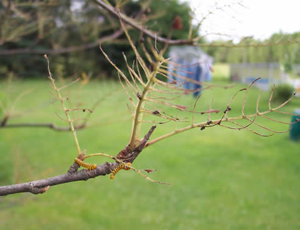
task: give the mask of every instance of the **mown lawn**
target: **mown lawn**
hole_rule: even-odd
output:
[[[218,127],[202,130],[197,129],[183,133],[160,142],[146,149],[134,163],[136,168],[153,168],[158,170],[150,176],[156,180],[168,182],[172,185],[163,185],[151,183],[131,171],[121,171],[113,181],[107,176],[94,179],[84,182],[71,183],[52,187],[43,195],[20,194],[0,198],[0,229],[87,229],[171,229],[202,229],[211,230],[258,229],[265,230],[300,229],[299,215],[300,211],[300,144],[290,141],[287,133],[275,135],[267,138],[257,136],[245,130],[237,131]],[[65,173],[76,155],[76,150],[71,133],[54,131],[46,128],[12,128],[0,130],[1,169],[0,180],[1,185],[40,179]],[[102,152],[117,154],[127,144],[131,123],[126,104],[127,100],[118,83],[95,81],[83,87],[79,84],[72,86],[65,91],[72,105],[90,108],[100,97],[104,100],[92,115],[89,128],[77,132],[81,147],[89,153]],[[66,125],[54,115],[58,110],[49,103],[51,98],[47,81],[22,81],[12,84],[10,90],[5,82],[0,82],[0,92],[6,92],[5,97],[11,102],[22,92],[33,89],[15,104],[15,114],[21,112],[23,116],[12,119],[10,123],[25,122],[53,122],[59,125]],[[232,96],[241,86],[229,89],[213,89],[205,91],[198,104],[199,110],[206,110],[214,96],[214,108],[224,109]],[[252,89],[246,104],[246,113],[254,112],[258,93],[257,89]],[[169,123],[157,127],[153,137],[173,130],[174,124]],[[240,115],[242,97],[238,97],[236,102],[232,105],[232,116]],[[300,101],[298,97],[292,102],[283,110],[291,112],[300,105]],[[288,126],[283,127],[279,124],[263,120],[263,124],[273,129],[284,130]],[[260,110],[267,109],[268,95],[262,94]],[[186,105],[193,105],[193,97],[187,96],[177,102]],[[292,117],[275,114],[273,118],[289,122]],[[99,164],[108,160],[103,158],[94,158],[89,161]],[[206,117],[198,115],[194,118],[199,121],[205,121]],[[151,124],[147,124],[143,130],[144,134]]]

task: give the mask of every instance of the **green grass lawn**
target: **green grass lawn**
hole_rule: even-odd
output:
[[[108,176],[85,181],[51,187],[44,195],[19,194],[0,198],[0,228],[5,230],[24,229],[64,230],[69,229],[144,229],[185,230],[190,229],[221,230],[250,229],[295,230],[300,228],[299,214],[300,210],[300,144],[289,140],[288,133],[275,135],[267,138],[257,136],[245,130],[238,131],[217,127],[203,130],[197,129],[177,135],[162,141],[144,150],[134,164],[135,168],[153,168],[158,170],[150,175],[153,179],[171,183],[171,185],[152,184],[132,171],[121,171],[113,181]],[[20,183],[58,175],[66,172],[77,154],[71,133],[54,131],[46,128],[12,128],[0,130],[1,169],[0,174],[0,185]],[[126,104],[127,100],[118,83],[96,81],[83,87],[79,84],[72,86],[65,91],[72,105],[89,108],[100,98],[107,97],[93,113],[88,128],[77,132],[81,147],[89,153],[100,152],[116,155],[128,142],[131,123]],[[12,102],[21,92],[32,91],[15,104],[15,114],[22,112],[23,116],[12,119],[10,123],[25,122],[53,122],[59,125],[66,125],[54,115],[58,110],[49,103],[51,98],[47,81],[20,81],[12,85],[6,98]],[[214,108],[224,109],[233,94],[243,86],[239,85],[231,89],[213,89],[205,91],[198,104],[199,110],[206,110],[214,96]],[[252,89],[246,104],[246,113],[254,112],[258,93],[258,89]],[[153,137],[173,130],[174,124],[169,124],[157,126]],[[232,106],[231,116],[239,116],[242,97],[238,97]],[[300,101],[298,97],[283,110],[291,112],[300,105]],[[260,105],[261,110],[268,108],[268,95],[263,93]],[[287,127],[268,121],[261,121],[269,127],[282,130]],[[193,97],[187,96],[177,102],[186,105],[193,105]],[[273,118],[289,122],[292,117],[275,114]],[[95,158],[88,161],[99,164],[106,162],[106,158]],[[0,82],[0,93],[9,90],[5,82]],[[194,117],[199,121],[205,121],[207,117],[199,116]],[[148,123],[142,132],[145,133],[150,126]]]

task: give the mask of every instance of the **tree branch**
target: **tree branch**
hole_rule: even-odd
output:
[[[86,180],[100,176],[104,176],[104,175],[109,174],[124,160],[120,156],[123,151],[121,151],[117,158],[111,157],[117,161],[112,163],[107,162],[101,165],[97,165],[96,169],[92,170],[88,170],[84,169],[78,172],[79,165],[75,162],[71,165],[67,173],[62,175],[30,182],[5,186],[0,186],[0,196],[3,196],[18,193],[28,192],[34,194],[40,194],[45,192],[52,186],[77,181]],[[132,152],[128,152],[125,158],[126,162],[133,162],[143,150],[146,144],[156,127],[157,126],[152,126],[148,132],[142,140],[140,145]],[[85,157],[95,156],[97,155],[100,156],[105,154],[90,154]],[[148,180],[155,182],[156,181],[151,180],[147,177]],[[133,170],[139,173],[139,170]]]
[[[59,55],[59,54],[75,52],[93,48],[97,47],[101,43],[103,43],[117,38],[123,34],[123,29],[121,29],[110,35],[103,37],[99,39],[95,42],[78,46],[68,47],[69,48],[55,49],[40,49],[36,50],[31,48],[18,49],[4,50],[0,50],[0,55],[5,55],[24,54],[43,54],[47,53],[49,55]]]
[[[153,125],[148,132],[140,142],[140,143],[137,147],[132,150],[129,145],[125,147],[125,149],[120,152],[117,156],[117,159],[121,160],[125,162],[128,162],[133,163],[133,162],[143,150],[145,147],[150,137],[156,128],[156,127],[157,126]]]
[[[125,23],[131,26],[135,29],[140,31],[144,34],[150,37],[158,42],[171,45],[198,45],[202,47],[211,47],[209,46],[216,47],[260,47],[271,46],[282,45],[295,44],[300,43],[300,40],[294,39],[289,40],[284,42],[280,41],[272,42],[266,42],[258,44],[245,44],[241,43],[237,44],[225,44],[227,43],[221,44],[210,43],[204,44],[206,43],[197,44],[198,42],[203,36],[199,36],[193,39],[182,39],[174,40],[167,38],[166,38],[159,36],[154,32],[146,29],[142,26],[138,25],[136,21],[119,12],[118,10],[102,1],[103,0],[94,0],[95,3],[99,6],[107,11],[114,16],[119,18]]]
[[[109,5],[107,5],[104,1],[98,0],[94,0],[95,3],[116,17],[119,18],[125,23],[131,26],[135,29],[140,31],[144,34],[152,38],[161,43],[166,43],[171,45],[175,45],[192,44],[196,43],[196,41],[188,39],[183,39],[175,40],[164,38],[160,36],[159,36],[153,32],[144,28],[143,26],[140,26],[134,21],[118,11],[113,7]]]
[[[3,128],[20,128],[24,127],[33,128],[38,128],[43,127],[47,128],[47,127],[54,130],[59,131],[71,131],[70,127],[63,127],[57,126],[53,123],[16,123],[12,124],[2,123],[0,125],[0,129]],[[74,127],[77,131],[78,130],[86,128],[86,124],[85,123],[78,125]]]
[[[84,169],[80,171],[74,170],[70,170],[65,174],[45,179],[24,183],[5,186],[0,186],[0,196],[10,195],[11,194],[28,192],[34,194],[40,194],[46,192],[49,188],[49,186],[53,186],[61,184],[73,182],[78,181],[85,181],[89,179],[98,177],[99,176],[103,176],[110,173],[119,163],[110,163],[106,162],[105,164],[99,165],[93,170],[88,170]],[[72,165],[70,168],[74,167]]]

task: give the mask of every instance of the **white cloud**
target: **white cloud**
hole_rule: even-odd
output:
[[[244,36],[253,36],[259,39],[264,39],[275,33],[280,31],[290,33],[300,31],[300,1],[288,0],[283,1],[281,0],[276,1],[272,0],[246,0],[242,1],[224,0],[215,1],[209,0],[184,0],[190,3],[191,7],[195,9],[195,14],[198,21],[211,10],[215,9],[216,5],[222,7],[223,5],[223,10],[217,10],[205,20],[204,20],[202,28],[202,33],[221,33],[230,35],[229,38],[222,36],[223,39],[238,39]],[[211,35],[207,37],[211,40],[219,38],[221,36]]]

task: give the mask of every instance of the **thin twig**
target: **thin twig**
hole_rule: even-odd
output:
[[[67,123],[68,122],[74,138],[78,154],[78,155],[81,154],[81,151],[78,139],[76,133],[74,125],[70,116],[67,108],[64,102],[63,98],[60,93],[60,92],[55,83],[55,81],[52,76],[52,74],[50,70],[50,65],[49,60],[46,54],[43,56],[46,58],[47,62],[47,66],[50,82],[51,80],[52,85],[55,90],[58,97],[61,102],[61,104],[65,112],[65,115],[67,119]]]
[[[50,55],[60,55],[60,54],[76,52],[88,49],[96,48],[100,44],[107,42],[111,42],[112,40],[117,38],[123,34],[123,30],[121,29],[112,34],[101,38],[99,39],[95,42],[83,45],[70,47],[66,48],[56,49],[36,49],[28,48],[20,49],[0,50],[0,55],[7,55],[26,54],[44,54],[46,53]]]
[[[239,43],[237,44],[232,44],[204,43],[198,43],[199,39],[200,41],[201,36],[198,37],[193,39],[183,39],[173,40],[169,38],[165,38],[157,35],[155,32],[145,29],[144,26],[141,26],[134,20],[121,13],[113,7],[100,0],[95,0],[93,1],[108,12],[116,17],[118,17],[127,24],[131,26],[135,29],[140,31],[144,34],[150,37],[156,41],[162,43],[172,45],[195,45],[203,47],[230,47],[234,48],[237,47],[258,47],[271,46],[278,45],[295,44],[300,43],[300,41],[296,39],[294,40],[289,40],[284,42],[282,41],[271,42],[267,42],[256,44]]]
[[[69,126],[65,127],[56,126],[54,123],[19,123],[7,124],[7,123],[4,125],[0,125],[0,129],[3,128],[38,128],[44,127],[52,129],[58,131],[71,131],[71,129]],[[84,129],[85,127],[86,126],[80,125],[75,126],[76,130]]]

